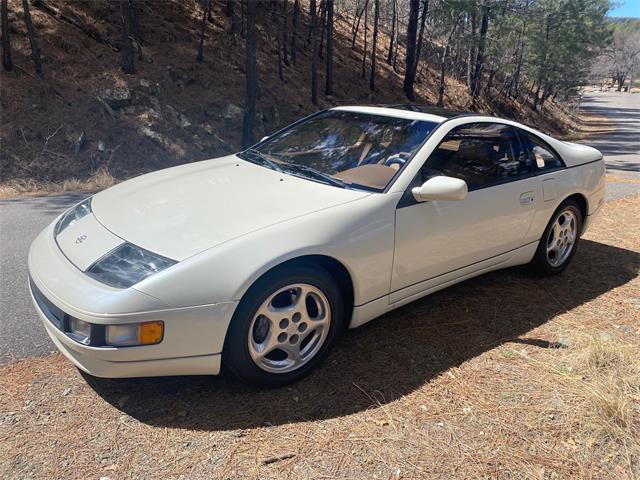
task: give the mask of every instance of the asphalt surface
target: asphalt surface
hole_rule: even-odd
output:
[[[87,194],[61,194],[0,201],[0,365],[31,356],[47,355],[55,350],[33,308],[28,290],[27,255],[30,244],[37,234],[61,212],[83,199]],[[598,148],[604,153],[608,171],[621,176],[640,176],[640,94],[608,93],[594,93],[585,96],[581,109],[608,116],[617,126],[615,133],[581,142]],[[626,182],[613,182],[608,185],[608,200],[620,198],[638,193],[638,184]]]

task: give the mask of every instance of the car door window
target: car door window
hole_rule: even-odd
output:
[[[423,181],[435,175],[444,175],[462,179],[466,182],[470,190],[476,189],[525,177],[531,175],[533,171],[532,159],[525,152],[514,128],[507,125],[495,123],[475,123],[457,127],[449,132],[425,163],[422,173]]]
[[[518,132],[526,154],[529,157],[530,161],[535,167],[536,172],[552,170],[564,167],[563,163],[557,155],[541,140],[534,135],[523,130],[519,130]]]

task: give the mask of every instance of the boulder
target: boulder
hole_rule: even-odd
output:
[[[113,89],[105,89],[101,97],[104,103],[105,103],[112,109],[117,109],[129,106],[132,102],[133,98],[132,92],[128,88],[122,87],[117,87]]]

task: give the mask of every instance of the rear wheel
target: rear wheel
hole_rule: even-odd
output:
[[[562,272],[568,265],[576,251],[582,226],[582,213],[578,203],[570,199],[562,203],[555,212],[545,230],[531,265],[539,273],[543,275],[553,275]]]
[[[251,287],[238,306],[228,331],[223,352],[223,362],[242,382],[262,386],[281,386],[297,380],[308,374],[326,355],[337,339],[344,319],[344,311],[341,294],[331,275],[320,267],[298,266],[280,268],[265,275]]]

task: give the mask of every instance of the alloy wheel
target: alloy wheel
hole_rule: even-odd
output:
[[[577,226],[578,224],[576,215],[574,211],[570,209],[566,209],[559,214],[550,231],[548,236],[546,249],[548,262],[553,267],[558,267],[564,263],[570,255],[577,238]]]
[[[296,370],[308,362],[319,352],[327,337],[331,321],[331,311],[329,301],[323,292],[315,286],[303,283],[299,283],[286,286],[269,295],[256,312],[249,327],[248,336],[249,353],[255,364],[263,370],[273,373],[284,373]]]

